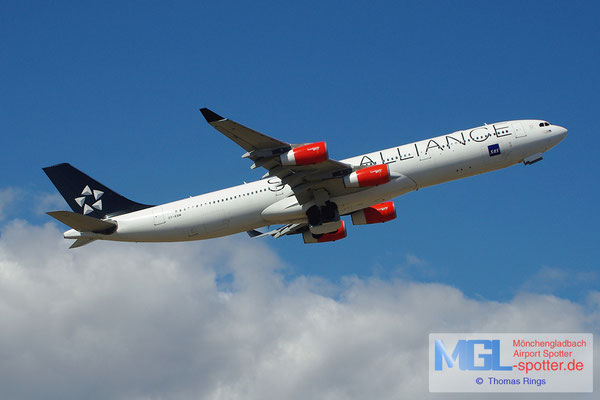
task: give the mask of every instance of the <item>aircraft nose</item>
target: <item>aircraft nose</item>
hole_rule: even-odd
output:
[[[568,133],[568,130],[565,128],[564,127],[555,125],[553,131],[560,139],[561,140],[565,138]]]
[[[564,127],[555,125],[555,129],[557,130],[557,133],[563,136],[567,136],[566,135],[568,132],[569,131],[565,128]]]
[[[559,143],[567,136],[568,130],[561,126],[555,125],[551,125],[546,132],[548,133],[547,150],[555,146]]]

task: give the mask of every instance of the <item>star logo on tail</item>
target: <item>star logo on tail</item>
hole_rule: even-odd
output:
[[[83,209],[83,214],[86,215],[94,211],[94,209],[101,211],[102,209],[102,200],[100,199],[105,192],[98,190],[92,190],[87,184],[82,191],[81,196],[74,199],[77,204]],[[87,204],[87,199],[90,199],[90,202],[94,202],[91,205]]]

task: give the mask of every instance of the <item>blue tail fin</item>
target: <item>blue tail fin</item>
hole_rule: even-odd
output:
[[[74,212],[100,219],[152,207],[152,206],[135,202],[128,199],[113,191],[74,167],[67,163],[65,163],[43,168],[44,171]]]

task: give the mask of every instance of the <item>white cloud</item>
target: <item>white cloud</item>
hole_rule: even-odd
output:
[[[598,332],[600,324],[597,292],[589,295],[590,308],[552,296],[522,294],[507,303],[473,300],[447,285],[346,277],[338,287],[315,277],[302,277],[286,283],[281,271],[287,267],[263,242],[239,237],[186,244],[147,245],[98,242],[76,250],[66,250],[69,245],[55,225],[32,226],[18,221],[3,227],[0,242],[0,399],[140,399],[145,398],[190,399],[206,398],[221,399],[251,398],[270,399],[424,398],[435,397],[427,392],[427,344],[429,332]],[[217,277],[230,274],[233,282],[220,287]]]
[[[429,264],[426,261],[411,253],[405,255],[406,264],[411,266],[415,266],[419,267],[420,266],[425,266]]]
[[[560,293],[562,289],[567,289],[577,287],[582,288],[588,286],[593,286],[597,282],[598,276],[597,272],[593,271],[575,271],[563,268],[542,266],[532,276],[525,280],[521,286],[520,290],[525,292],[542,293]]]
[[[34,195],[32,195],[33,201],[33,210],[37,215],[42,215],[49,211],[68,209],[66,201],[57,193],[37,193]]]
[[[0,188],[0,221],[18,218],[44,215],[48,211],[52,211],[64,209],[68,209],[68,206],[63,198],[57,193],[39,192],[28,189],[20,188],[12,188]]]
[[[10,210],[16,201],[18,196],[20,192],[18,189],[12,188],[0,188],[0,220],[6,219],[7,210]]]

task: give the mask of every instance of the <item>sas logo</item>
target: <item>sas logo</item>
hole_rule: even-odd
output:
[[[435,340],[434,367],[435,371],[442,371],[444,360],[448,368],[453,368],[458,361],[459,370],[470,370],[479,371],[494,370],[503,371],[512,370],[513,366],[504,366],[500,365],[500,340],[459,340],[451,353],[449,353],[444,344],[443,340]],[[479,351],[480,352],[476,352],[476,346]]]
[[[498,155],[502,154],[501,153],[500,149],[499,144],[494,144],[488,146],[489,155],[490,157]]]

